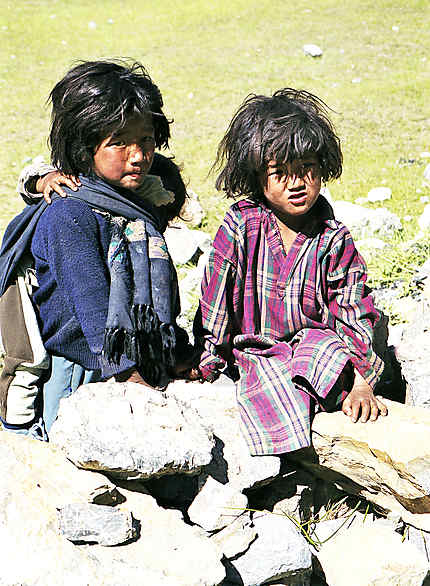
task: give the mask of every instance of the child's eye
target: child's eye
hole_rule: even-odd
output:
[[[110,146],[121,147],[125,147],[126,144],[125,141],[119,139],[115,139],[110,142]]]

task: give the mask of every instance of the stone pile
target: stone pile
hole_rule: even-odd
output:
[[[225,377],[211,385],[176,381],[163,394],[132,383],[100,383],[83,386],[73,395],[61,401],[59,417],[52,428],[50,445],[2,432],[0,446],[3,471],[0,482],[1,513],[0,530],[4,545],[0,585],[101,585],[219,586],[274,584],[311,585],[313,567],[328,584],[423,584],[429,566],[425,539],[430,535],[430,453],[426,439],[430,436],[430,411],[389,402],[389,415],[371,424],[353,424],[341,413],[316,415],[313,428],[313,448],[287,457],[251,457],[241,434],[233,383]],[[361,571],[354,569],[354,581],[342,582],[347,568],[359,554],[339,556],[339,551],[350,552],[353,543],[365,543],[378,541],[378,553]],[[348,491],[360,506],[350,510],[340,489]],[[306,527],[307,540],[298,525],[308,519],[315,520]],[[366,502],[374,503],[373,513],[364,513]]]

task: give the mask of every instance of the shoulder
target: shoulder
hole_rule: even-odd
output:
[[[65,198],[57,198],[53,200],[51,204],[47,206],[38,223],[38,228],[46,229],[48,228],[52,231],[63,232],[67,230],[73,229],[73,227],[95,227],[98,221],[97,215],[88,203],[80,199],[73,198],[73,196],[68,196]]]
[[[261,207],[257,204],[249,200],[240,200],[232,205],[226,213],[223,221],[215,237],[214,244],[214,248],[224,255],[230,258],[233,254],[237,254],[239,250],[245,247],[246,241],[254,229],[259,229],[261,222]]]
[[[253,224],[260,224],[263,211],[261,206],[257,203],[247,199],[243,199],[235,203],[230,207],[225,216],[224,221],[228,223],[233,224],[244,229]]]

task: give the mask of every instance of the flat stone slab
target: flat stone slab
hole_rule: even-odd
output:
[[[304,460],[304,464],[320,477],[337,482],[347,491],[360,495],[386,510],[395,512],[407,523],[427,531],[430,531],[430,411],[424,408],[412,407],[384,399],[389,411],[387,417],[379,417],[376,422],[354,423],[341,412],[331,413],[320,413],[315,417],[312,427],[312,440],[318,462]]]

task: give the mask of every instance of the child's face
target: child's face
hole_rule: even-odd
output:
[[[300,159],[296,159],[289,163],[282,165],[277,164],[275,160],[269,161],[266,175],[263,184],[264,193],[268,206],[276,212],[287,218],[299,218],[307,213],[316,202],[321,188],[321,179],[319,162],[317,155],[309,154]]]
[[[130,119],[121,130],[105,138],[96,149],[93,160],[93,169],[96,175],[105,180],[107,183],[134,191],[140,187],[152,164],[155,146],[152,118],[148,116],[137,116]]]

